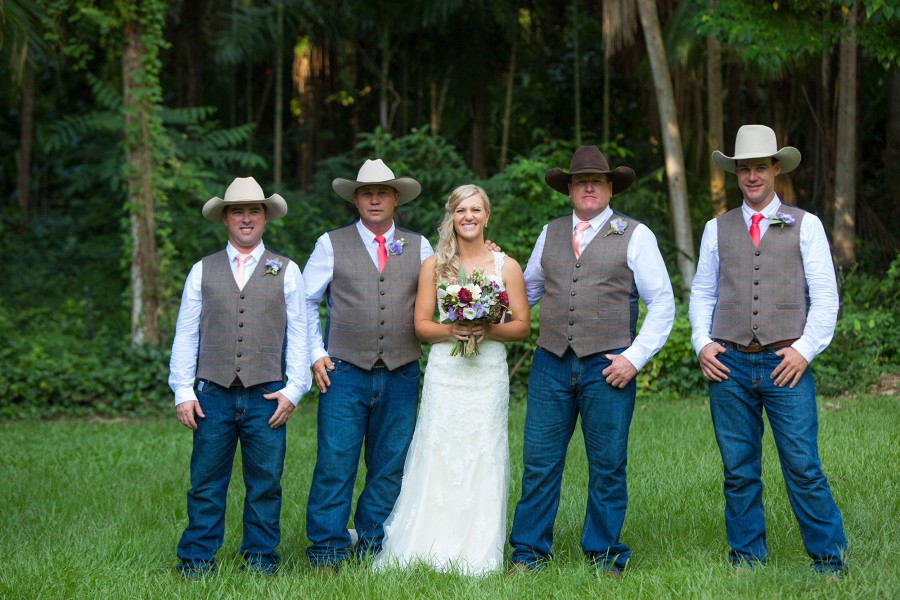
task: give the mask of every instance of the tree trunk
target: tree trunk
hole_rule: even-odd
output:
[[[711,157],[712,150],[724,150],[724,123],[722,106],[723,98],[723,84],[721,66],[721,46],[717,38],[712,35],[707,35],[707,95],[708,141],[710,180],[710,187],[712,216],[717,216],[727,212],[727,202],[725,188],[725,172],[716,166]]]
[[[390,37],[390,32],[387,27],[383,27],[379,33],[380,64],[379,67],[379,124],[384,132],[390,132],[389,105],[389,82],[391,58]]]
[[[274,146],[273,169],[274,187],[276,192],[281,192],[283,157],[283,129],[284,125],[283,112],[284,80],[284,43],[283,39],[284,27],[284,0],[278,0],[276,10],[277,17],[276,22],[276,37],[275,86],[274,119]]]
[[[895,64],[890,67],[887,102],[887,130],[886,135],[884,180],[886,193],[888,194],[887,205],[891,207],[891,217],[888,221],[897,224],[898,208],[900,201],[900,161],[900,68]]]
[[[130,229],[132,245],[131,282],[132,304],[131,333],[132,343],[136,345],[158,345],[160,340],[158,279],[155,232],[155,224],[149,113],[151,107],[148,101],[147,81],[143,60],[145,50],[142,45],[142,27],[133,20],[124,25],[125,45],[122,57],[122,70],[125,129],[124,133],[127,168],[128,206],[130,216]]]
[[[502,128],[500,152],[498,170],[502,172],[505,168],[508,156],[508,145],[511,116],[511,108],[517,62],[517,58],[518,36],[512,43],[509,61],[507,82],[503,116],[502,121]]]
[[[20,115],[20,140],[18,156],[18,179],[17,183],[18,201],[22,228],[26,228],[31,212],[30,200],[31,176],[31,166],[34,132],[33,121],[35,90],[34,68],[26,47],[26,55],[21,92]]]
[[[835,159],[835,203],[833,245],[838,265],[846,269],[855,263],[856,184],[857,142],[856,130],[857,118],[857,97],[856,90],[857,68],[857,51],[855,39],[858,5],[854,4],[849,11],[846,22],[849,32],[840,45],[840,59],[838,80],[840,101],[837,111],[837,137]]]
[[[574,127],[574,132],[575,146],[579,148],[582,144],[581,113],[581,85],[580,66],[581,62],[580,49],[580,37],[579,28],[580,14],[578,8],[578,0],[575,0],[573,5],[572,16],[573,37],[574,81],[574,110],[575,114]]]
[[[477,177],[482,178],[487,178],[487,132],[489,124],[489,97],[486,86],[481,86],[473,97],[473,114],[470,146],[471,150],[471,166]]]
[[[656,6],[652,0],[637,0],[638,11],[650,61],[658,107],[665,154],[665,163],[670,195],[670,209],[676,246],[678,250],[677,263],[683,281],[682,298],[686,303],[689,299],[691,285],[695,270],[695,256],[688,201],[682,144],[676,113],[671,77],[669,71]]]

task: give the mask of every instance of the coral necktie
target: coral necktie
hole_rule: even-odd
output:
[[[251,255],[249,254],[242,254],[238,253],[235,258],[237,261],[237,267],[235,273],[235,279],[238,286],[241,290],[244,286],[244,272],[245,264],[249,259]]]
[[[590,227],[590,223],[586,221],[581,221],[575,225],[575,231],[572,240],[573,249],[576,258],[579,258],[581,253],[581,243],[586,229]]]
[[[386,264],[388,257],[387,248],[386,250],[385,241],[386,241],[384,236],[379,235],[374,238],[378,245],[377,253],[378,263],[378,269],[380,274],[383,270]]]
[[[752,215],[751,220],[752,221],[749,232],[752,241],[754,246],[758,247],[761,237],[759,222],[765,217],[761,214],[757,213],[757,214]]]

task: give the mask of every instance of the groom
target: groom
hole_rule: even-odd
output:
[[[434,252],[426,237],[396,227],[393,218],[395,208],[418,197],[422,186],[410,177],[397,177],[381,159],[365,161],[355,180],[335,178],[332,187],[339,196],[355,205],[360,217],[355,223],[321,235],[304,269],[313,378],[321,392],[318,411],[317,456],[307,509],[308,558],[319,571],[334,572],[351,553],[351,538],[348,525],[361,448],[365,439],[366,484],[358,499],[353,522],[359,537],[356,554],[377,553],[381,547],[383,527],[399,493],[405,457],[413,434],[418,403],[421,347],[414,330],[413,315],[421,263]],[[318,305],[326,298],[327,318],[323,337],[318,316]]]
[[[511,535],[513,570],[539,569],[552,556],[551,545],[567,447],[580,414],[589,468],[587,508],[581,542],[586,557],[607,575],[617,579],[631,552],[619,539],[627,505],[626,472],[628,433],[635,401],[635,375],[664,344],[673,324],[675,309],[671,284],[653,232],[644,225],[610,208],[610,197],[627,189],[636,177],[633,170],[624,166],[611,170],[597,146],[583,146],[573,154],[568,174],[557,167],[545,173],[546,184],[571,198],[573,212],[546,225],[538,238],[524,274],[529,305],[541,301],[540,332],[529,378],[524,443],[524,468],[521,499],[517,505]],[[647,314],[637,336],[638,295],[647,304]]]

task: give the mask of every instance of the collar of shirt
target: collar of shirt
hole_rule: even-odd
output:
[[[357,229],[361,237],[368,247],[375,243],[375,238],[376,234],[372,232],[363,224],[361,220],[356,221]],[[387,244],[393,241],[395,231],[395,225],[392,220],[391,227],[384,235]]]
[[[775,194],[773,199],[760,213],[764,215],[766,221],[767,220],[773,217],[779,209],[782,203],[777,194]],[[742,215],[748,228],[750,228],[752,216],[757,213],[744,202],[742,202]]]
[[[606,209],[588,221],[591,225],[591,230],[595,232],[612,216],[613,212],[611,207],[607,205]],[[581,220],[573,211],[572,216],[572,231],[575,232],[575,227]]]
[[[254,264],[260,260],[266,248],[261,240],[260,242],[250,253],[252,260],[248,260],[247,264]],[[240,253],[229,241],[226,246],[226,252],[230,263],[234,263],[236,255]]]

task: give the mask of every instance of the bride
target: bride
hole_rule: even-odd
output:
[[[439,231],[436,253],[422,264],[415,307],[415,332],[422,341],[433,343],[428,360],[418,421],[406,459],[400,495],[386,523],[383,550],[375,559],[375,567],[428,565],[437,570],[477,575],[501,570],[506,534],[506,511],[509,471],[507,432],[509,383],[504,342],[526,339],[531,326],[522,270],[517,261],[486,248],[484,234],[490,215],[490,202],[484,190],[474,185],[462,185],[450,193]],[[457,278],[462,266],[468,277],[475,269],[497,282],[509,295],[511,318],[499,324],[459,321],[448,324],[433,321],[436,302],[436,284]],[[456,340],[466,341],[471,335],[479,344],[480,354],[469,356],[449,356]]]

